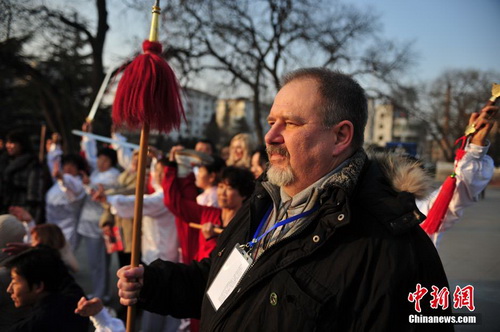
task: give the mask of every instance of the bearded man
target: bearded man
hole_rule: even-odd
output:
[[[391,184],[390,170],[378,161],[370,160],[362,149],[364,129],[367,117],[367,103],[364,90],[348,76],[322,68],[306,68],[291,73],[285,77],[268,116],[270,128],[265,138],[271,166],[258,184],[254,194],[241,209],[219,239],[217,246],[208,259],[186,266],[158,261],[146,267],[124,267],[118,271],[120,302],[125,305],[138,304],[145,309],[178,317],[201,317],[201,331],[361,331],[454,330],[452,325],[410,325],[409,314],[436,315],[450,314],[450,310],[431,309],[430,299],[415,300],[417,284],[430,290],[432,286],[442,289],[449,286],[440,259],[432,243],[419,226],[424,217],[415,206],[415,194],[423,195],[423,184],[395,188]],[[417,166],[407,172],[417,180],[424,178]],[[414,193],[408,192],[410,187],[419,189]]]

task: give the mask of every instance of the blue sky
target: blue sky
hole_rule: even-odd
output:
[[[474,68],[485,70],[495,70],[500,73],[500,0],[354,0],[350,0],[351,3],[363,6],[371,6],[376,13],[380,14],[380,20],[384,27],[383,33],[385,37],[401,41],[415,41],[414,50],[419,54],[418,65],[412,72],[411,76],[423,80],[433,79],[446,69],[455,68],[459,69]]]
[[[387,38],[402,42],[414,41],[413,49],[418,54],[417,63],[408,74],[406,78],[411,81],[425,81],[432,80],[447,69],[466,69],[470,68],[500,71],[500,0],[345,0],[345,2],[371,9],[380,16],[380,22],[383,26],[382,35]],[[132,13],[114,6],[118,0],[110,0],[108,7],[111,28],[108,35],[105,51],[105,64],[109,65],[121,58],[128,57],[133,49],[138,50],[143,39],[149,34],[149,9],[142,18],[137,17],[137,12]]]

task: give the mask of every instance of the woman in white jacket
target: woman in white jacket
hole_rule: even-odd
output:
[[[48,223],[55,224],[60,227],[68,243],[74,252],[79,242],[77,230],[78,221],[85,196],[85,188],[82,180],[82,176],[86,176],[87,166],[84,159],[80,156],[76,154],[63,155],[60,162],[55,162],[53,166],[53,176],[56,181],[48,191],[46,195],[46,219]]]

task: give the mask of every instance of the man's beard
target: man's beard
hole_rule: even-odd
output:
[[[269,165],[267,172],[267,177],[269,182],[277,186],[287,186],[295,182],[295,176],[291,167],[289,163],[285,169],[280,168],[269,163],[270,167]],[[289,160],[290,156],[286,148],[281,146],[277,146],[269,145],[266,150],[270,159],[271,154],[277,154],[281,155],[285,157]]]

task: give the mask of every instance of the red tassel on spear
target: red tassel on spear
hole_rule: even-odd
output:
[[[431,235],[439,231],[456,188],[456,174],[455,170],[444,182],[437,197],[428,213],[427,217],[421,226],[427,234]],[[456,169],[457,164],[463,157],[466,153],[465,148],[468,138],[472,136],[480,128],[475,128],[474,124],[467,126],[465,131],[465,135],[458,139],[455,144],[461,143],[460,148],[456,151],[455,164]],[[500,84],[493,84],[492,91],[492,96],[486,105],[486,107],[494,104],[497,98],[500,98]],[[496,113],[495,111],[487,116],[490,120]]]
[[[141,230],[146,161],[150,128],[156,129],[160,131],[167,132],[174,128],[179,128],[181,119],[185,117],[180,95],[180,90],[178,82],[173,71],[165,60],[160,56],[162,47],[158,41],[158,23],[160,11],[159,1],[157,0],[152,9],[152,21],[149,39],[143,42],[144,53],[135,58],[124,72],[118,86],[112,112],[113,122],[118,125],[125,123],[129,128],[141,128],[141,133],[135,199],[131,260],[131,267],[139,266],[139,258],[141,234]],[[128,307],[126,328],[128,332],[133,331],[135,324],[135,305]]]

